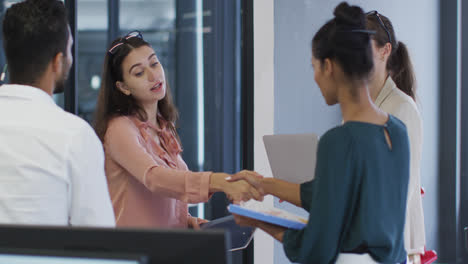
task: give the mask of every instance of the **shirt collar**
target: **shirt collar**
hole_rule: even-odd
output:
[[[56,104],[52,97],[44,91],[36,87],[26,85],[12,84],[7,84],[0,86],[0,97],[13,97],[20,98],[47,103]]]
[[[145,140],[150,142],[153,146],[161,158],[165,159],[166,151],[173,159],[183,151],[180,145],[172,131],[168,127],[168,122],[158,112],[158,121],[160,128],[157,127],[146,121],[146,122],[141,121],[135,116],[131,116],[130,119],[134,121],[140,132],[140,133]],[[146,131],[149,128],[153,129],[157,134],[159,138],[162,149]],[[167,160],[171,163],[172,161]]]
[[[167,126],[167,122],[158,112],[157,118],[160,128],[157,127],[151,124],[150,122],[146,121],[141,121],[135,116],[133,116],[135,121],[136,122],[138,127],[148,128],[149,127],[156,131],[158,133],[166,130]]]
[[[391,93],[393,89],[397,88],[396,85],[390,76],[389,76],[384,84],[384,85],[377,97],[375,103],[378,107],[381,107],[381,105],[385,100]]]

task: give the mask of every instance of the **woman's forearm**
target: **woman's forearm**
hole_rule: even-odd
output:
[[[284,232],[286,231],[286,228],[280,226],[274,225],[268,223],[262,222],[259,221],[256,226],[257,227],[259,228],[270,235],[277,240],[282,243],[283,241]]]
[[[266,193],[277,197],[282,200],[287,201],[301,208],[300,185],[301,184],[292,183],[277,179],[271,178],[264,178],[262,181],[262,187]]]

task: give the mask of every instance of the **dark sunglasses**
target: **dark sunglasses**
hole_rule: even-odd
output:
[[[375,10],[373,11],[367,12],[366,15],[369,16],[369,15],[374,16],[378,19],[377,20],[382,28],[384,29],[387,34],[389,42],[392,43],[392,40],[391,35],[388,29],[385,25],[382,19],[381,18],[380,14]]]
[[[121,38],[122,39],[118,42],[108,50],[109,53],[113,55],[115,54],[118,49],[118,47],[126,43],[124,42],[131,38],[137,37],[138,38],[143,39],[142,35],[140,31],[131,31],[133,32],[129,32],[128,34]]]

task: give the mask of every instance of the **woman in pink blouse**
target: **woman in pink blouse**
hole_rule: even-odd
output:
[[[102,83],[98,99],[95,120],[95,129],[104,146],[105,154],[105,168],[111,197],[115,213],[117,226],[126,227],[143,227],[160,228],[189,227],[198,228],[200,223],[206,221],[189,216],[187,203],[195,203],[206,202],[213,192],[224,191],[232,202],[238,202],[253,198],[260,200],[264,195],[244,181],[231,183],[224,179],[230,175],[224,173],[198,172],[190,172],[181,156],[182,148],[174,125],[178,117],[177,109],[173,103],[163,68],[153,48],[144,40],[139,32],[132,32],[126,36],[115,40],[106,54],[103,71]],[[237,174],[258,174],[248,171],[242,171]]]

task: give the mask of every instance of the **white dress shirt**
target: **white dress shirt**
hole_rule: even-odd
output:
[[[38,88],[21,85],[2,85],[0,91],[0,224],[10,224],[115,227],[115,220],[104,171],[104,157],[102,145],[92,128],[81,118],[66,112],[56,105],[51,96]]]
[[[398,88],[392,79],[388,77],[376,100],[375,104],[384,111],[397,117],[406,125],[408,133],[410,146],[410,177],[408,189],[406,218],[404,235],[405,239],[405,248],[408,254],[424,254],[425,238],[424,219],[420,189],[420,167],[422,148],[422,120],[417,106],[413,99]]]

